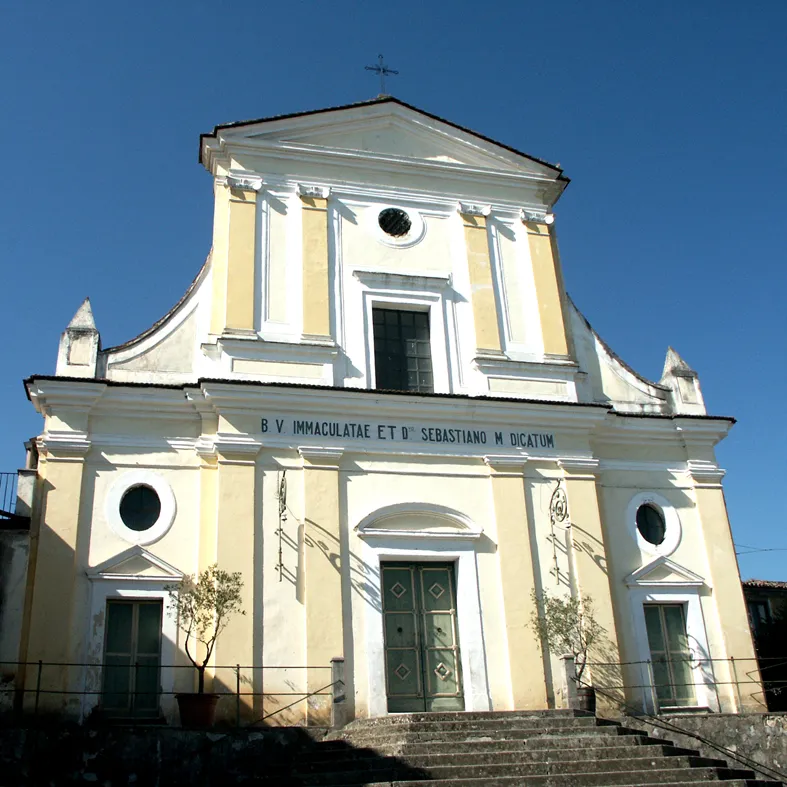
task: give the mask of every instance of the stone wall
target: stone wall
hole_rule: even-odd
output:
[[[772,768],[784,775],[783,779],[787,782],[787,715],[781,714],[671,714],[660,717],[666,723],[702,737],[766,767],[759,772],[764,776],[777,779],[777,774],[765,769]],[[731,765],[735,766],[732,758],[689,735],[680,734],[662,728],[645,718],[628,716],[622,719],[624,725],[642,730],[655,737],[668,739],[680,746],[699,750],[704,756],[729,759]]]
[[[275,777],[277,769],[286,768],[298,754],[324,735],[325,730],[316,728],[279,728],[206,732],[156,727],[118,727],[96,728],[72,725],[0,729],[0,784],[21,787],[86,785],[91,783],[107,787],[191,787],[196,784],[212,787],[258,783],[254,779],[264,776]]]
[[[16,672],[23,615],[30,537],[29,531],[25,529],[1,529],[0,534],[0,711],[4,706],[9,695],[3,689],[13,678]]]

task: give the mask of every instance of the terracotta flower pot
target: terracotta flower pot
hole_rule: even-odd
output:
[[[179,709],[181,725],[183,728],[202,729],[213,727],[215,718],[216,706],[219,698],[218,694],[204,693],[182,693],[176,695]]]

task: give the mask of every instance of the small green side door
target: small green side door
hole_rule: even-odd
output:
[[[464,709],[459,646],[456,621],[456,599],[454,565],[433,563],[412,564],[391,562],[381,564],[385,647],[386,685],[389,712],[448,711]]]

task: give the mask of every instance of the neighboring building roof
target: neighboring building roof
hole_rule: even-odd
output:
[[[742,581],[743,588],[762,589],[770,589],[787,591],[787,582],[770,580],[752,579]]]
[[[387,103],[397,104],[410,110],[471,135],[479,139],[492,144],[555,170],[558,174],[557,179],[568,184],[571,180],[563,174],[562,168],[544,160],[531,155],[441,117],[425,111],[392,96],[384,95],[370,100],[332,107],[272,116],[249,120],[239,121],[216,125],[212,132],[200,134],[198,161],[202,163],[203,140],[207,137],[215,138],[218,132],[223,129],[234,128],[268,122],[350,109]]]

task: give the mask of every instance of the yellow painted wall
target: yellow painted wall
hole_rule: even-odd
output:
[[[257,215],[256,200],[256,192],[249,190],[232,189],[229,204],[229,226],[226,325],[226,330],[251,332],[254,330],[255,272],[255,235]]]
[[[212,280],[213,288],[212,295],[210,333],[215,334],[222,334],[226,323],[227,279],[229,248],[229,208],[230,192],[229,188],[217,184],[214,188],[214,214],[213,241],[211,254]]]
[[[303,247],[303,334],[315,336],[330,336],[330,283],[329,279],[327,199],[312,197],[302,197]]]
[[[243,580],[242,601],[245,616],[235,615],[220,636],[215,646],[215,684],[234,691],[236,684],[231,665],[241,665],[244,690],[241,713],[245,719],[258,717],[261,705],[260,700],[246,694],[253,686],[256,692],[262,684],[261,670],[253,668],[261,666],[261,632],[255,606],[257,582],[255,568],[255,559],[259,552],[255,486],[256,464],[253,454],[221,453],[218,462],[217,497],[217,563],[222,570],[229,572],[240,572]]]
[[[304,459],[303,481],[304,489],[304,553],[306,632],[306,657],[309,666],[329,666],[332,658],[344,657],[343,608],[341,582],[342,560],[341,555],[339,509],[339,479],[338,457],[306,455]],[[311,724],[330,724],[330,698],[314,696],[309,703],[308,719]],[[316,692],[330,682],[330,672],[314,670],[308,672],[306,684],[308,692]]]
[[[88,581],[79,570],[78,550],[80,514],[85,464],[83,456],[62,454],[58,456],[50,455],[43,458],[39,466],[42,482],[41,524],[34,547],[36,555],[26,650],[28,660],[44,662],[40,686],[44,692],[60,692],[69,689],[70,674],[75,669],[56,665],[76,662],[83,640],[82,631],[72,629],[77,603],[78,583]],[[57,693],[40,695],[39,709],[45,713],[65,705],[76,713],[81,700],[75,696],[67,699]],[[36,689],[37,669],[27,669],[25,684],[27,689]],[[34,695],[26,694],[24,707],[31,709]]]
[[[502,347],[499,330],[497,306],[489,251],[486,221],[485,217],[462,214],[468,262],[476,337],[476,345],[479,350],[489,350],[500,353]]]
[[[741,665],[739,679],[759,681],[759,677],[740,578],[723,492],[720,487],[698,488],[694,490],[697,509],[705,541],[717,610],[722,611],[722,632],[728,658],[733,657]],[[758,712],[763,710],[761,687],[756,683],[749,683],[740,687],[743,709]]]
[[[567,356],[569,352],[564,297],[556,245],[548,225],[535,223],[527,223],[530,254],[540,312],[544,349],[548,355]]]
[[[533,609],[532,594],[535,589],[535,580],[524,482],[523,467],[517,468],[510,463],[495,463],[490,461],[492,494],[497,525],[498,550],[500,563],[500,579],[504,604],[508,654],[511,677],[513,709],[546,708],[546,679],[544,674],[541,643],[530,627],[530,620]]]

